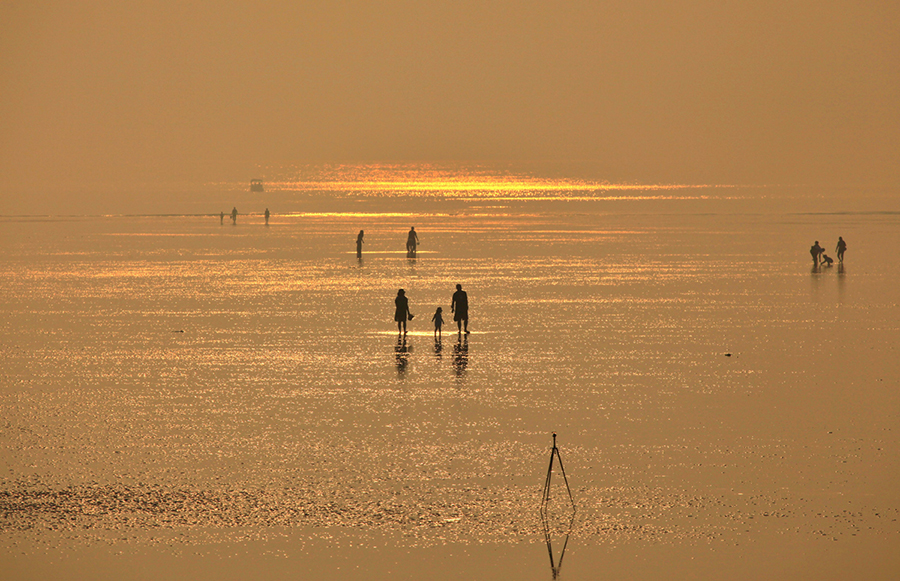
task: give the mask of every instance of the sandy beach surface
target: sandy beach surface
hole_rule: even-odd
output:
[[[864,579],[896,579],[900,573],[900,298],[895,251],[900,245],[900,203],[895,192],[732,188],[608,196],[557,194],[543,198],[352,195],[341,199],[274,191],[263,196],[205,194],[160,213],[0,218],[0,570],[4,579],[554,579]],[[560,471],[553,472],[547,520],[539,512],[554,431],[575,503],[574,520]],[[469,293],[471,335],[458,335],[449,308],[457,282]],[[831,257],[839,235],[849,244],[844,265],[813,268],[808,249],[818,239]],[[405,288],[415,317],[403,339],[392,320],[397,288]],[[408,258],[403,247],[410,225],[422,239],[417,258]],[[439,305],[447,322],[438,342],[430,319]],[[236,225],[218,218],[234,205],[240,212]],[[355,239],[365,229],[363,259],[355,258]]]

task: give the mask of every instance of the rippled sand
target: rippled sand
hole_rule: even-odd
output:
[[[558,202],[418,202],[397,213],[397,203],[374,200],[336,212],[275,212],[268,228],[259,215],[240,217],[236,226],[205,216],[3,218],[0,429],[0,565],[17,579],[176,578],[553,578],[538,507],[555,430],[578,511],[571,521],[559,473],[554,475],[548,526],[555,566],[567,538],[562,578],[848,578],[893,579],[900,570],[898,437],[900,301],[892,250],[900,245],[900,214],[892,211],[807,213],[763,203],[730,205],[726,200],[616,204]],[[830,251],[839,234],[850,243],[845,267],[813,270],[806,250],[816,238]],[[456,282],[469,291],[472,335],[458,337],[448,307]],[[405,287],[416,317],[404,342],[392,320],[394,295]],[[423,242],[416,260],[402,253],[406,230],[414,224]],[[449,322],[439,343],[434,339],[429,319],[438,305]],[[355,259],[357,230],[367,232],[363,260]]]

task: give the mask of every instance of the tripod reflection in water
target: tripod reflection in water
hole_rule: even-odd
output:
[[[542,524],[550,560],[553,579],[557,579],[560,573],[565,552],[574,523],[576,511],[574,500],[563,465],[560,453],[556,443],[556,433],[552,433],[553,443],[551,450],[549,466],[544,486],[540,511]],[[565,487],[570,503],[571,513],[567,508],[564,514],[570,514],[567,527],[558,527],[565,531],[565,538],[558,562],[554,558],[551,537],[551,528],[549,511],[551,498],[552,478],[555,462],[557,462],[564,481]]]
[[[552,579],[558,579],[561,571],[564,557],[569,539],[574,526],[575,518],[575,513],[573,512],[566,528],[564,528],[565,532],[565,536],[559,556],[558,560],[555,559],[552,543],[551,527],[546,514],[542,512],[541,517],[542,524],[551,567]]]

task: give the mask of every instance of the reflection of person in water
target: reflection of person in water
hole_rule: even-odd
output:
[[[467,293],[462,290],[461,284],[456,284],[456,292],[452,295],[451,308],[451,312],[454,313],[454,319],[457,323],[459,332],[465,331],[465,334],[470,334],[467,328],[468,320],[468,308]]]
[[[394,319],[398,325],[398,333],[406,334],[407,319],[411,320],[413,316],[409,311],[408,300],[403,289],[399,289],[397,296],[395,299],[395,306],[396,306]]]
[[[364,240],[364,231],[360,229],[356,242],[356,250],[358,258],[362,258],[362,247]]]
[[[398,374],[402,377],[405,373],[407,369],[409,360],[409,353],[412,348],[407,346],[406,336],[398,337],[397,345],[395,347],[395,355]]]
[[[465,373],[468,363],[468,337],[464,335],[457,339],[457,343],[453,347],[453,366],[457,376],[461,376]]]
[[[442,355],[443,347],[441,338],[436,336],[434,339],[434,353],[437,359],[442,359]]]
[[[417,252],[418,236],[413,227],[411,227],[406,244],[407,252],[409,257],[415,257]]]
[[[837,258],[840,264],[843,262],[844,253],[847,247],[846,243],[840,235],[837,243],[836,250]]]

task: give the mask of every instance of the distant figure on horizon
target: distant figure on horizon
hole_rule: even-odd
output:
[[[464,329],[465,334],[470,334],[467,328],[468,320],[468,304],[467,293],[462,290],[461,284],[456,284],[456,292],[452,295],[451,308],[451,312],[454,313],[454,319],[457,323],[458,327],[458,333],[462,333]]]
[[[415,257],[417,252],[418,236],[413,227],[411,227],[406,244],[407,252],[407,257]]]
[[[270,212],[268,208],[266,208],[265,211],[264,215],[265,217],[265,224],[267,225],[269,224]]]
[[[357,258],[362,258],[362,247],[364,240],[364,231],[360,229],[356,242],[356,248]]]
[[[221,213],[220,211],[220,224],[224,225],[224,217],[225,215],[223,210]]]
[[[818,266],[821,256],[825,249],[820,246],[818,241],[816,240],[814,244],[810,249],[810,254],[811,254],[814,265]]]
[[[399,289],[395,301],[395,314],[394,319],[398,325],[398,334],[407,335],[407,320],[412,320],[413,316],[409,311],[408,299],[405,295],[404,289]]]
[[[236,222],[238,214],[236,207],[233,207],[232,211],[231,212],[231,219],[236,226]]]
[[[442,307],[437,307],[436,311],[432,319],[434,323],[434,333],[437,337],[441,337],[442,330],[442,326],[444,322],[442,316]]]
[[[828,267],[832,266],[833,262],[833,259],[829,257],[823,252],[822,255],[822,260],[821,264]]]
[[[837,256],[839,263],[843,263],[843,259],[844,253],[847,247],[847,245],[843,239],[840,235],[837,243],[836,250]]]

